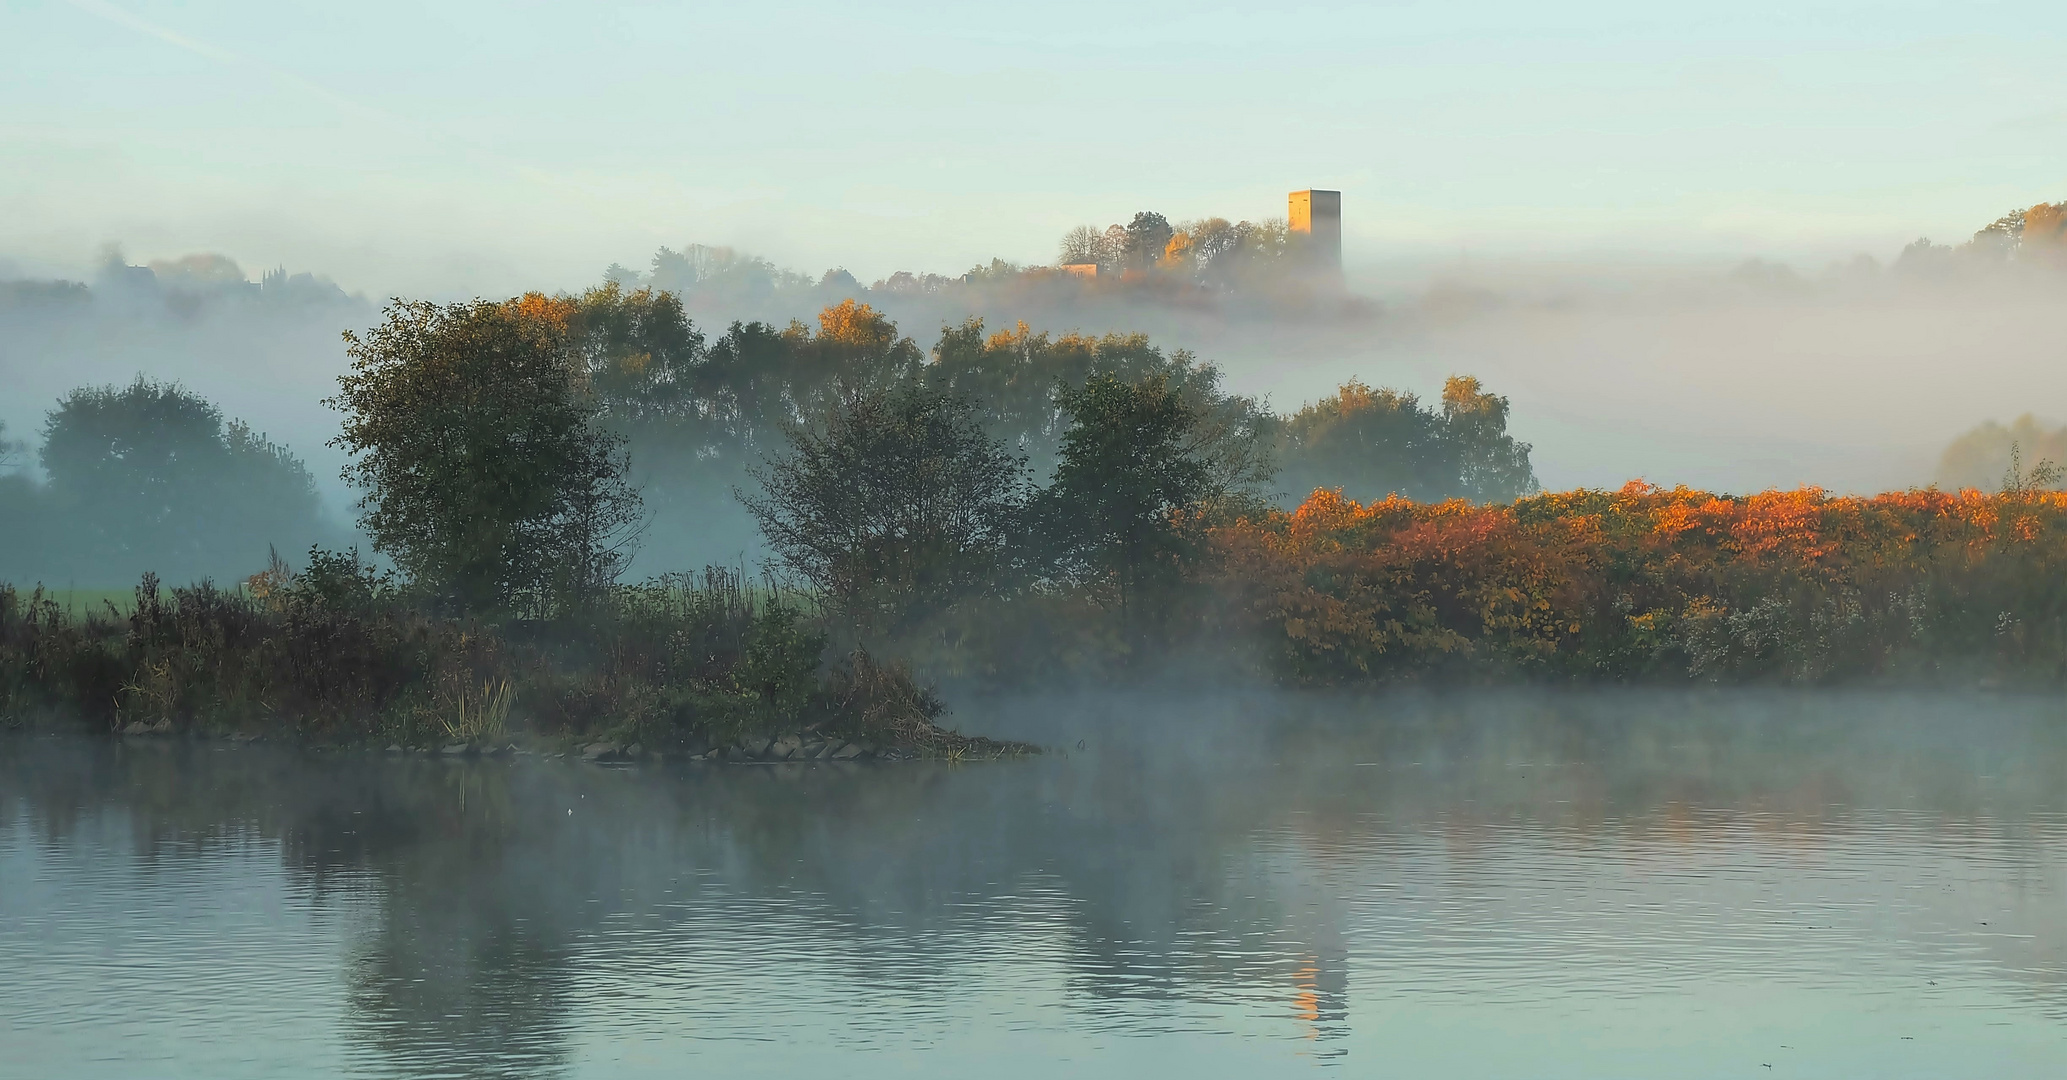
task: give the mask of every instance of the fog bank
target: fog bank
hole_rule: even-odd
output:
[[[810,318],[820,306],[854,294],[884,311],[925,350],[944,327],[978,316],[994,331],[1024,320],[1039,330],[1146,331],[1162,347],[1188,349],[1224,368],[1230,390],[1263,395],[1287,412],[1352,378],[1433,397],[1447,375],[1466,372],[1513,401],[1511,432],[1535,445],[1534,465],[1545,488],[1616,487],[1632,478],[1733,492],[1808,484],[1855,493],[1928,484],[1946,445],[1982,421],[2067,415],[2067,373],[2058,326],[2067,279],[2034,266],[1931,275],[1900,259],[1886,269],[1869,259],[1807,275],[1777,264],[1703,265],[1609,261],[1352,270],[1348,296],[1303,311],[1139,299],[1125,294],[1060,296],[973,288],[925,290],[846,281],[751,295],[689,294],[691,316],[713,336],[732,320]],[[123,384],[139,374],[180,382],[306,460],[332,513],[346,517],[351,496],[338,478],[341,456],[327,446],[338,417],[323,405],[345,363],[340,333],[377,322],[378,302],[328,288],[294,295],[241,281],[195,284],[169,263],[156,289],[131,288],[104,275],[89,287],[0,282],[0,417],[10,438],[36,443],[46,413],[64,392],[85,384]]]

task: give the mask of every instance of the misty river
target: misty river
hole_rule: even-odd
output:
[[[2010,695],[1776,691],[1400,693],[1354,697],[1193,691],[959,700],[951,722],[972,733],[1032,739],[1051,749],[1038,759],[958,763],[602,766],[533,758],[474,760],[167,741],[0,737],[0,1075],[11,1077],[534,1076],[1280,1076],[1313,1073],[1418,1077],[1985,1077],[2059,1075],[2067,1046],[2067,701]]]

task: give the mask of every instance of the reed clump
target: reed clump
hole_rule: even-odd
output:
[[[955,760],[994,758],[1025,753],[1031,748],[1021,744],[968,736],[941,727],[934,722],[947,710],[932,690],[915,678],[908,661],[882,662],[858,647],[832,666],[827,680],[828,734],[907,749],[923,756]]]

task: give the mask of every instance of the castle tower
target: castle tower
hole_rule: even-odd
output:
[[[1310,189],[1288,193],[1288,227],[1293,243],[1303,248],[1314,270],[1339,278],[1342,271],[1341,192],[1334,190]]]

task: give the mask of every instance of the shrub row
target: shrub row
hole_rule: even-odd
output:
[[[20,724],[78,720],[111,730],[140,724],[162,730],[263,734],[326,741],[397,741],[410,745],[497,741],[516,728],[547,737],[616,736],[657,748],[690,741],[723,743],[748,732],[800,726],[887,743],[930,732],[941,707],[901,666],[877,666],[864,652],[824,665],[825,639],[807,619],[803,597],[746,585],[737,574],[717,569],[609,590],[597,603],[547,619],[491,621],[443,614],[348,556],[317,552],[299,575],[277,567],[232,592],[206,583],[167,590],[146,574],[131,611],[67,612],[44,593],[0,585],[0,720]]]
[[[1323,490],[1292,511],[1247,516],[1212,530],[1214,560],[1204,575],[1223,607],[1222,625],[1262,640],[1276,672],[1294,683],[1335,684],[1384,679],[1517,673],[1602,679],[1689,679],[1804,682],[1941,673],[2058,681],[2067,668],[2067,493],[2021,490],[1997,494],[1919,490],[1866,497],[1832,496],[1813,488],[1736,497],[1634,482],[1620,490],[1549,493],[1498,506],[1389,499],[1362,504]]]

